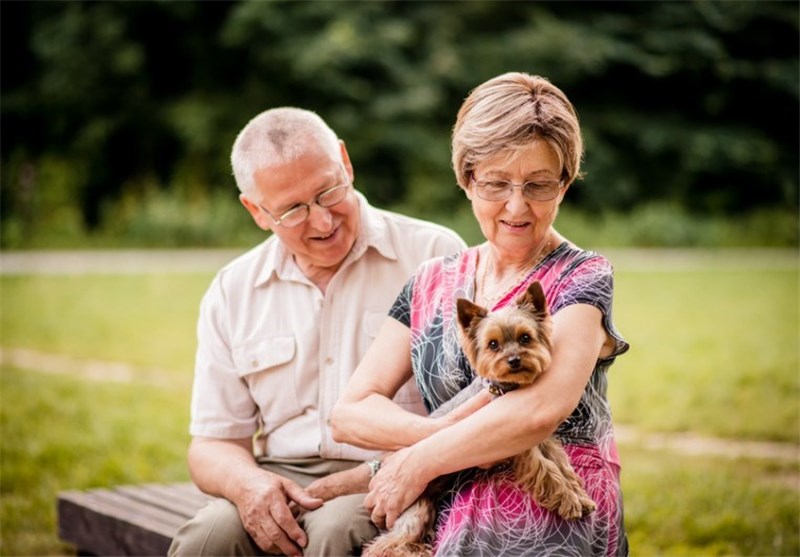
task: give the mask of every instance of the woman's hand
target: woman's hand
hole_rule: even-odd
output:
[[[468,417],[485,406],[493,400],[493,396],[488,389],[481,388],[477,393],[459,404],[440,418],[439,419],[447,426],[452,425]],[[433,414],[438,414],[438,411]]]
[[[424,491],[429,481],[412,462],[412,448],[405,448],[385,457],[379,470],[369,484],[370,490],[364,501],[365,507],[370,511],[372,521],[380,528],[391,528],[402,512],[410,506]]]

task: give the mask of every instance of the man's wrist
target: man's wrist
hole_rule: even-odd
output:
[[[377,473],[381,466],[381,461],[378,459],[373,459],[365,462],[369,470],[369,474],[370,478],[374,477]]]

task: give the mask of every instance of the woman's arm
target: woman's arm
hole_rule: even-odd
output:
[[[428,418],[406,411],[390,399],[411,376],[410,329],[393,318],[387,318],[363,359],[352,376],[344,393],[333,409],[330,420],[330,424],[334,440],[365,448],[381,450],[394,450],[411,445],[451,425],[486,404],[491,399],[484,395],[475,397],[441,418]]]
[[[554,317],[552,364],[544,375],[531,386],[512,391],[443,431],[439,431],[388,458],[369,486],[371,490],[365,502],[368,508],[373,508],[373,518],[381,522],[384,515],[390,528],[397,516],[419,496],[427,483],[441,475],[511,457],[547,438],[576,408],[607,338],[601,322],[601,312],[593,306],[580,304],[566,307]]]

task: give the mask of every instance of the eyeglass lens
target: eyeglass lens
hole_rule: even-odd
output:
[[[506,199],[510,197],[514,188],[518,187],[522,188],[523,195],[531,200],[544,201],[552,199],[556,196],[561,186],[560,182],[556,181],[540,182],[527,182],[520,185],[500,181],[496,182],[476,182],[477,190],[480,196],[486,200],[497,201]]]
[[[346,195],[349,184],[340,184],[319,194],[312,202],[317,204],[325,208],[329,208],[343,201]],[[310,212],[310,208],[309,204],[301,204],[286,212],[278,219],[281,224],[286,227],[293,227],[303,223],[307,219]]]

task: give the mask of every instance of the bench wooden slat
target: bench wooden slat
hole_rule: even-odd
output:
[[[165,511],[177,516],[181,517],[184,522],[191,516],[193,516],[197,509],[197,504],[193,501],[189,501],[181,497],[174,496],[168,491],[162,491],[154,489],[148,486],[124,486],[115,489],[115,492],[130,498],[130,499],[151,507]]]
[[[75,545],[80,551],[97,555],[132,555],[151,556],[166,555],[172,539],[180,526],[211,499],[189,484],[174,484],[162,486],[150,484],[142,486],[122,486],[117,488],[62,492],[58,497],[59,536],[64,540]]]
[[[213,498],[203,493],[192,483],[183,483],[181,484],[145,484],[141,486],[143,490],[157,494],[170,499],[180,501],[193,509],[192,516],[196,509],[205,505],[208,501]]]

